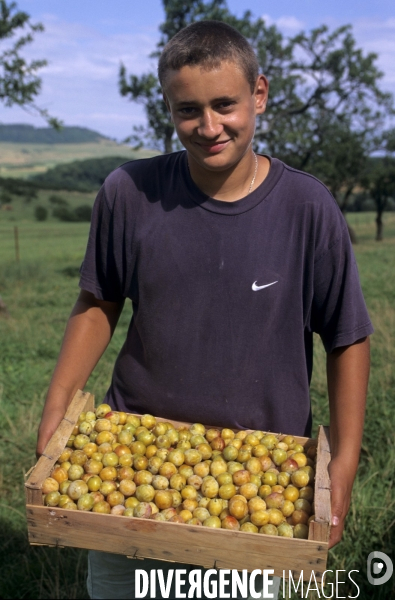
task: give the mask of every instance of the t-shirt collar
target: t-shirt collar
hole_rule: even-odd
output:
[[[268,175],[265,179],[258,187],[245,197],[232,202],[223,201],[212,198],[201,191],[195,183],[192,178],[189,171],[187,159],[187,151],[180,152],[180,166],[182,174],[182,179],[189,198],[197,205],[206,210],[217,213],[227,215],[234,215],[243,213],[252,209],[263,201],[266,201],[271,192],[281,177],[284,167],[282,162],[267,155],[263,155],[270,160],[270,167]]]

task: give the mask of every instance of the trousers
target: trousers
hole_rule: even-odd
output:
[[[204,599],[223,598],[231,598],[247,600],[258,597],[262,600],[268,599],[277,600],[281,579],[277,577],[269,578],[268,595],[262,595],[263,577],[256,577],[254,584],[254,595],[251,595],[251,586],[247,587],[247,595],[238,593],[234,596],[230,583],[225,589],[228,596],[220,595],[220,573],[208,573],[208,570],[192,565],[180,563],[170,563],[154,559],[132,560],[122,555],[93,551],[89,551],[88,558],[88,568],[87,587],[89,596],[93,600],[122,600],[140,598],[149,598],[177,600],[177,598],[200,598]],[[178,587],[174,573],[170,584],[170,569],[180,569],[184,571],[182,578],[186,583],[182,588]],[[169,582],[170,589],[162,595],[158,577],[158,569],[163,573],[162,581]],[[189,595],[188,588],[190,580],[203,582],[193,589],[193,595]],[[153,589],[151,582],[154,577],[156,581]],[[205,588],[203,584],[205,578],[207,582]],[[150,574],[151,570],[155,570],[154,574]],[[232,578],[228,577],[227,582]],[[147,574],[142,574],[141,570]]]

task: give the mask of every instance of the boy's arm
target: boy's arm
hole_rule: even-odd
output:
[[[357,470],[362,439],[367,389],[370,364],[369,338],[364,338],[351,345],[338,348],[327,355],[327,373],[330,410],[330,438],[332,458],[328,468],[331,481],[332,499],[331,503],[332,513],[332,523],[329,546],[333,546],[341,540],[344,526],[344,521],[349,508],[353,483]]]
[[[109,343],[123,307],[123,302],[109,302],[96,299],[92,293],[82,290],[73,309],[68,321],[59,357],[49,388],[38,433],[37,450],[37,457],[42,454],[47,443],[62,419],[69,403],[78,389],[83,389],[92,371]]]

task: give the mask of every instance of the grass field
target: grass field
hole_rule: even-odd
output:
[[[14,222],[2,214],[0,220],[0,293],[9,310],[9,318],[0,318],[0,489],[0,598],[86,598],[85,582],[86,552],[69,549],[30,548],[27,543],[24,507],[23,475],[33,465],[36,432],[46,391],[57,356],[66,320],[78,291],[78,270],[85,248],[88,225],[84,223],[35,222],[21,209],[14,212]],[[395,361],[395,281],[393,274],[395,259],[395,213],[385,214],[385,240],[380,243],[374,242],[374,215],[370,213],[351,214],[349,219],[359,235],[359,243],[355,249],[364,292],[376,331],[372,339],[372,371],[362,456],[343,542],[330,552],[328,569],[359,570],[352,575],[360,588],[360,599],[386,600],[395,594],[393,582],[373,588],[366,580],[366,558],[371,551],[379,550],[393,556],[395,548],[395,376],[393,366]],[[109,384],[113,362],[125,336],[132,310],[127,304],[110,346],[92,375],[86,387],[100,400]],[[315,367],[311,391],[314,415],[314,433],[318,424],[328,422],[325,378],[324,353],[318,339],[315,348]],[[15,262],[14,225],[18,225],[20,245],[20,263]],[[356,596],[356,587],[339,586],[339,597]],[[320,597],[311,592],[309,598]]]
[[[1,159],[0,170],[0,177],[19,177],[24,178],[28,176],[44,172],[55,165],[90,158],[98,158],[110,156],[125,156],[125,160],[138,157],[144,158],[158,153],[146,150],[136,151],[125,145],[108,140],[104,140],[100,142],[68,144],[41,144],[0,142],[0,155]]]
[[[7,222],[9,225],[9,231],[14,225],[30,228],[30,224],[35,221],[35,209],[38,205],[47,208],[47,222],[52,222],[57,223],[60,221],[52,215],[56,205],[51,203],[49,199],[53,196],[66,200],[70,209],[73,209],[78,206],[88,204],[92,206],[97,193],[81,192],[76,191],[72,192],[68,191],[67,192],[47,190],[38,190],[37,197],[28,203],[23,197],[14,196],[12,203],[8,206],[10,210],[0,210],[0,226],[7,228]],[[21,238],[23,234],[21,228]]]

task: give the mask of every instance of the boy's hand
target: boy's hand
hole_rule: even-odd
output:
[[[42,455],[47,444],[52,436],[56,430],[64,415],[64,411],[60,410],[54,410],[48,413],[44,413],[39,427],[37,439],[36,452],[37,460]]]
[[[354,473],[349,473],[343,461],[337,459],[330,462],[328,466],[328,470],[331,481],[331,510],[332,518],[329,543],[329,548],[331,548],[341,541],[345,523],[345,519],[349,509],[354,478]]]

